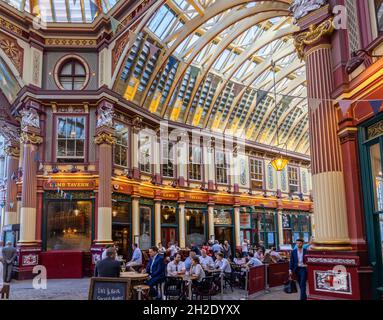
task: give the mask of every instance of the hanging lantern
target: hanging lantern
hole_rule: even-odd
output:
[[[287,158],[282,156],[282,154],[278,154],[271,162],[271,163],[273,167],[276,171],[282,171],[288,163],[289,162]]]

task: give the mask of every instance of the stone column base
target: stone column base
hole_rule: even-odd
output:
[[[41,245],[34,243],[30,245],[22,244],[17,244],[17,258],[13,270],[15,279],[20,280],[32,279],[35,275],[33,273],[33,268],[38,265],[39,265],[40,261]]]
[[[309,251],[306,257],[306,261],[308,268],[309,300],[359,300],[368,298],[368,293],[371,294],[372,290],[371,285],[368,286],[371,288],[366,288],[367,279],[366,278],[366,272],[362,278],[360,275],[360,271],[365,268],[360,267],[360,260],[355,251]]]

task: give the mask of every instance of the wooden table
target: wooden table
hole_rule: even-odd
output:
[[[204,271],[210,274],[210,275],[214,275],[219,274],[220,276],[221,293],[221,299],[223,299],[224,283],[224,276],[223,272],[219,269],[208,269]]]
[[[181,275],[177,275],[177,277],[182,279],[183,281],[187,283],[188,287],[188,296],[189,300],[192,300],[192,280],[196,280],[199,278],[196,276],[187,275],[183,274],[179,274]]]
[[[143,282],[149,278],[149,274],[145,273],[140,273],[128,271],[129,272],[121,272],[120,275],[121,278],[125,278],[130,279],[131,282],[130,289],[132,293],[132,297],[136,297],[136,292],[133,291],[133,287],[136,285],[142,284]]]

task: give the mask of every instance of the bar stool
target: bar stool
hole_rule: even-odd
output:
[[[143,284],[141,285],[136,285],[132,288],[137,291],[138,295],[138,300],[142,300],[142,293],[143,293],[145,298],[149,297],[148,296],[149,290],[150,290],[150,286]]]

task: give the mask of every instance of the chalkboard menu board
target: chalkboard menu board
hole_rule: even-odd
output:
[[[91,280],[89,294],[89,300],[128,300],[131,298],[130,289],[130,279],[118,278],[92,278]]]

